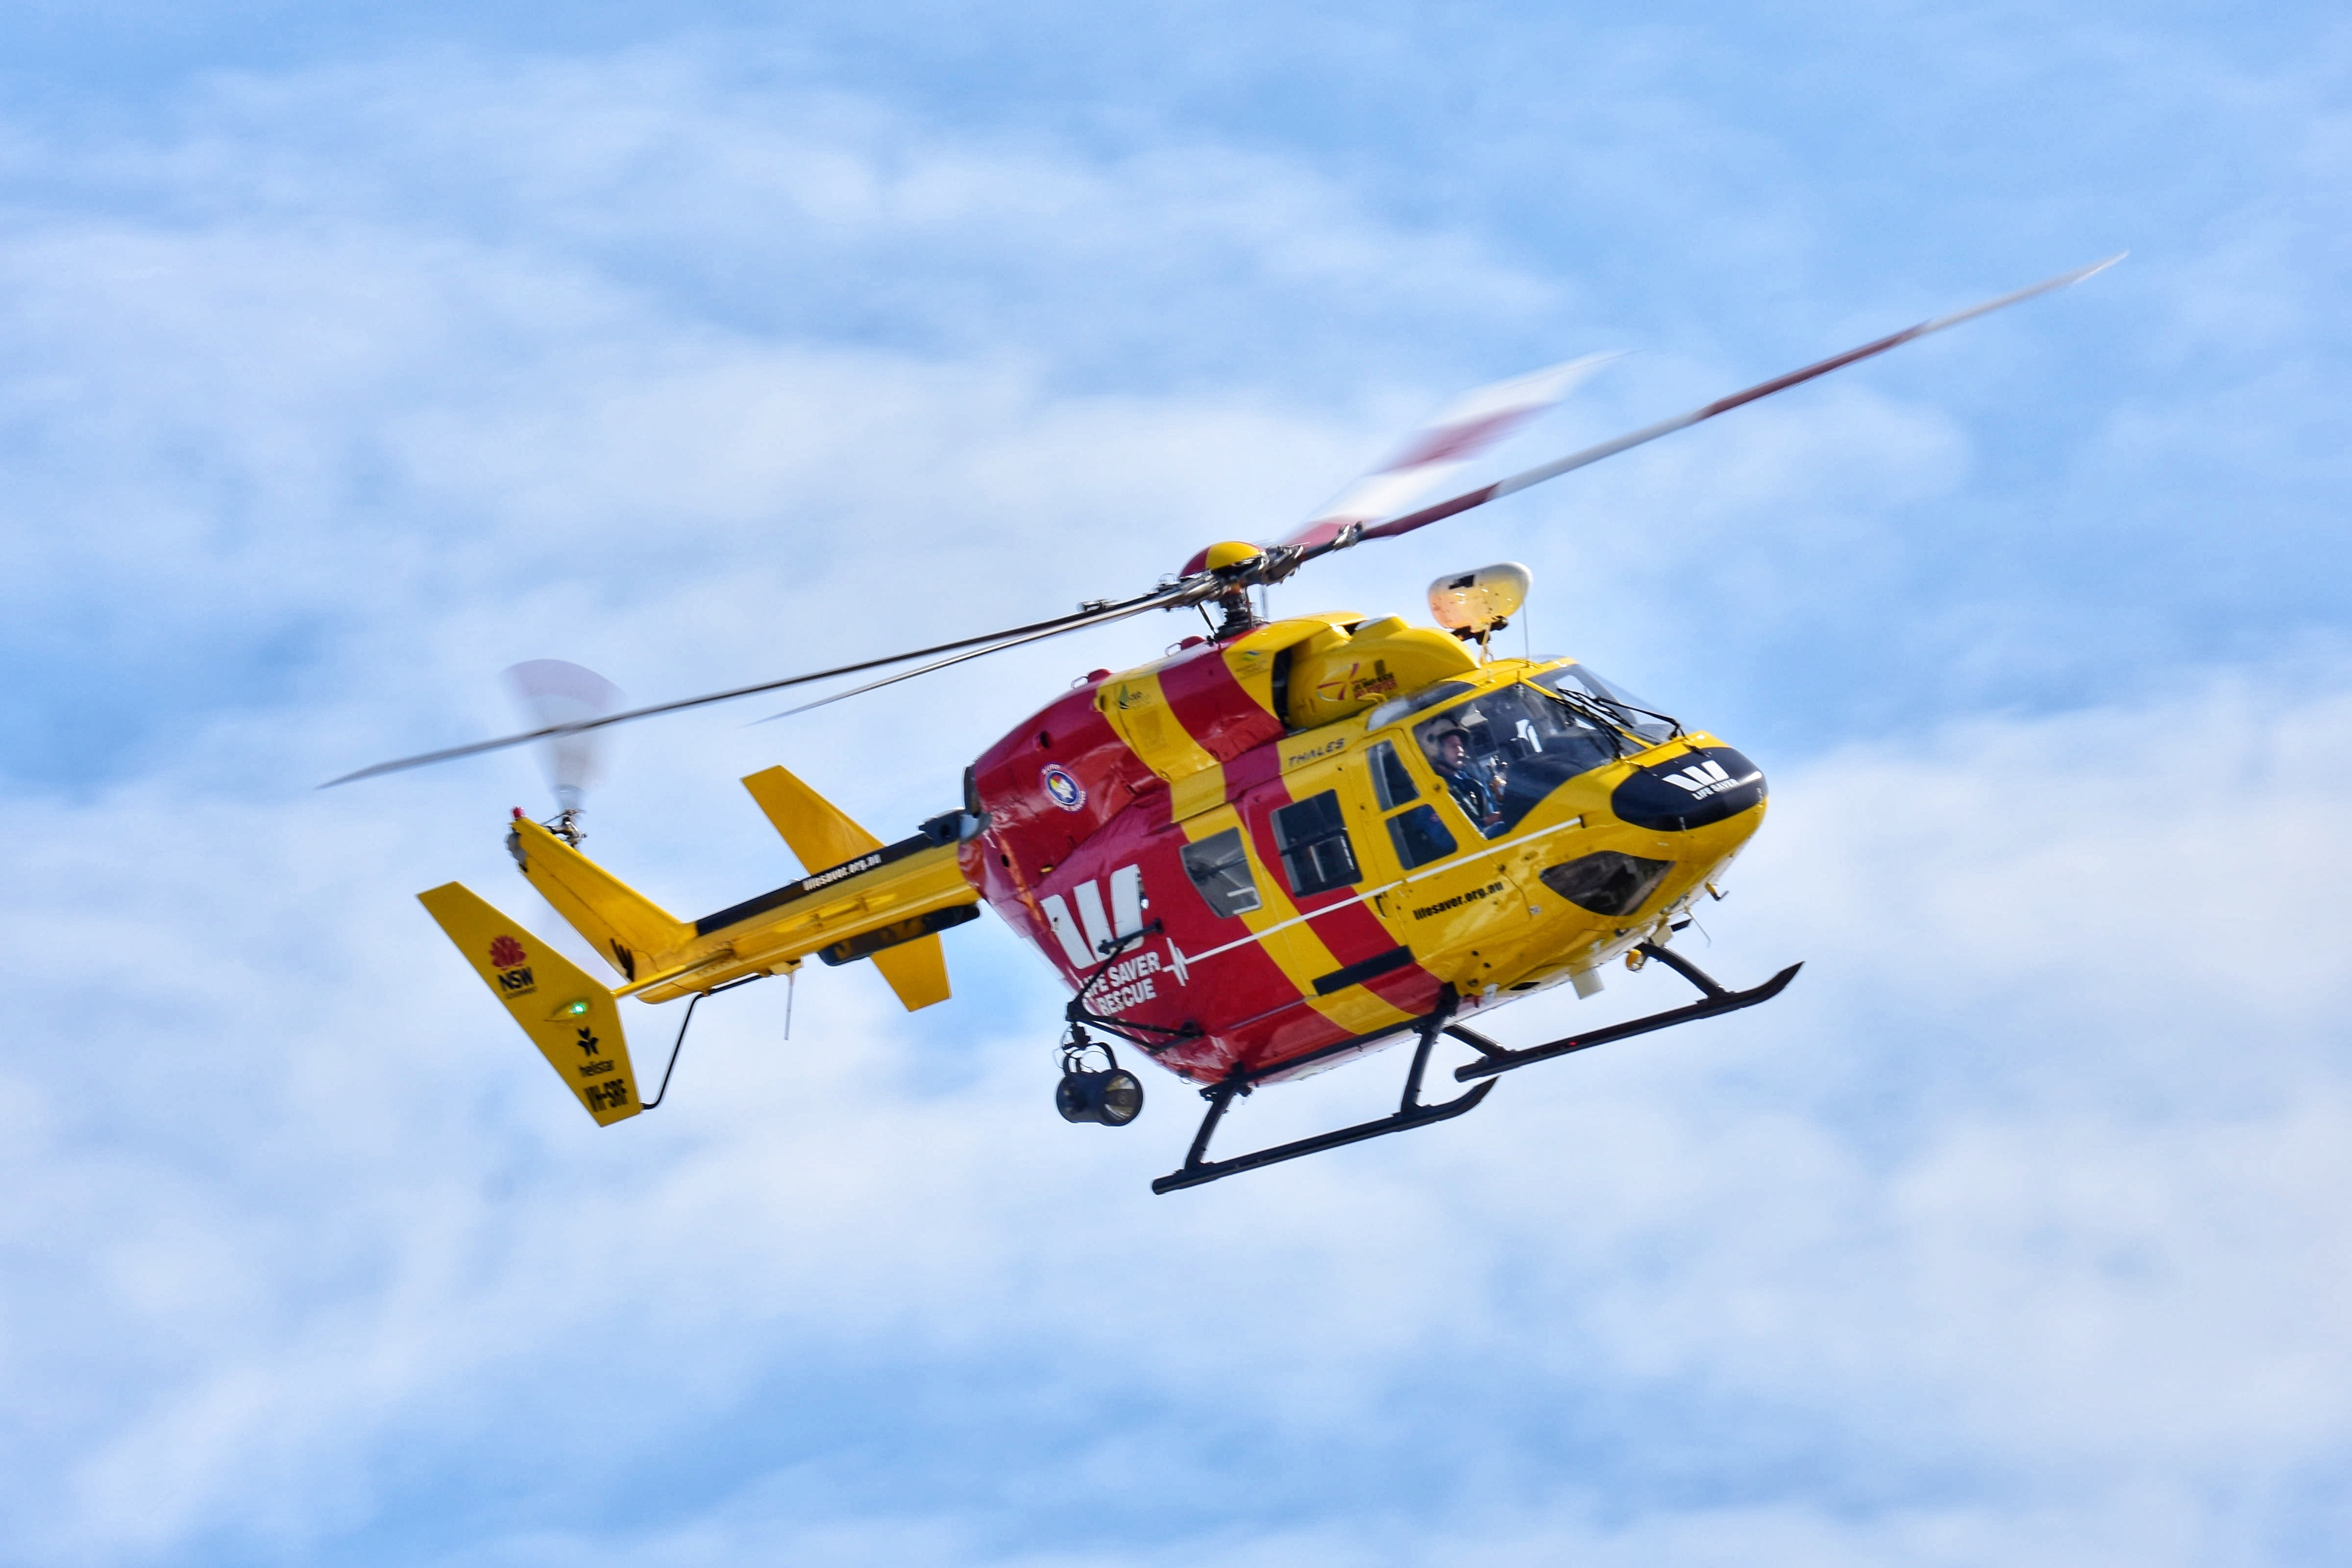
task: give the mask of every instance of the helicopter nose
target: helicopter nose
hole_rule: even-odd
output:
[[[1685,831],[1722,821],[1761,804],[1768,795],[1762,771],[1738,751],[1724,746],[1695,748],[1680,756],[1637,770],[1621,783],[1612,795],[1612,810],[1622,820],[1633,826],[1665,831]]]

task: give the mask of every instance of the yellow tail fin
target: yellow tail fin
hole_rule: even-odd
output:
[[[615,997],[559,953],[460,884],[453,882],[417,895],[423,905],[508,1007],[510,1015],[601,1126],[635,1114],[641,1109]]]
[[[950,999],[950,989],[941,940],[932,933],[872,953],[871,961],[908,1012]]]
[[[645,961],[673,953],[695,938],[695,928],[677,921],[547,828],[516,812],[509,842],[528,879],[551,904],[628,980],[656,966]]]
[[[741,781],[808,873],[814,874],[883,847],[883,843],[781,765],[747,776]],[[908,1011],[949,999],[950,992],[942,944],[935,933],[893,945],[871,955],[874,964]]]

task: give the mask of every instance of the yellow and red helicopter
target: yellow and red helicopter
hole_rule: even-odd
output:
[[[550,749],[560,812],[543,824],[514,810],[506,841],[523,876],[620,976],[608,987],[457,882],[419,899],[599,1124],[658,1105],[639,1093],[617,1003],[688,1000],[678,1045],[701,997],[803,966],[870,961],[910,1011],[950,994],[940,934],[992,906],[1071,985],[1055,1105],[1068,1121],[1125,1126],[1141,1111],[1143,1087],[1115,1056],[1117,1040],[1198,1088],[1208,1108],[1181,1167],[1152,1183],[1160,1193],[1465,1114],[1510,1070],[1612,1041],[1758,1005],[1780,994],[1799,964],[1746,990],[1726,989],[1669,946],[1763,820],[1767,783],[1751,760],[1570,660],[1497,658],[1488,639],[1524,602],[1528,574],[1509,563],[1441,578],[1429,591],[1436,628],[1339,612],[1265,620],[1252,594],[1333,552],[1409,532],[1905,343],[2091,276],[2120,257],[1920,324],[1436,504],[1410,506],[1439,479],[1556,401],[1608,356],[1592,356],[1475,391],[1439,412],[1396,458],[1276,544],[1215,543],[1149,592],[1017,628],[635,710],[591,671],[547,659],[509,672],[538,723],[526,732],[366,767],[334,784],[530,742]],[[1014,727],[965,771],[962,803],[885,844],[780,765],[741,781],[810,875],[695,920],[674,917],[581,852],[581,793],[596,730],[710,703],[911,665],[791,710],[794,713],[988,654],[1159,610],[1193,607],[1214,618],[1164,658],[1123,672],[1097,670]],[[1411,1038],[1414,1045],[1397,1111],[1373,1121],[1234,1157],[1209,1159],[1210,1140],[1234,1099]],[[1533,1047],[1506,1049],[1468,1025],[1491,1008],[1564,982],[1589,996],[1618,960],[1670,966],[1701,993],[1692,1004]],[[1454,1076],[1476,1087],[1435,1105],[1422,1100],[1423,1079],[1441,1036],[1474,1053]]]

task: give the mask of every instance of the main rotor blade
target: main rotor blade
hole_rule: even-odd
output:
[[[1453,498],[1364,528],[1308,553],[1320,554],[1368,540],[1399,536],[1685,428],[1730,410],[1909,342],[2004,308],[2083,280],[2123,260],[2126,252],[1940,318],[1933,319],[1728,395],[1682,415],[1675,416]]]
[[[1022,636],[984,647],[955,654],[852,688],[828,694],[816,700],[753,721],[756,726],[803,713],[982,657],[1046,639],[1062,634],[1059,629]],[[1148,604],[1104,616],[1091,625],[1105,625],[1156,607]]]
[[[1506,438],[1559,402],[1606,363],[1623,355],[1621,350],[1591,354],[1476,388],[1456,397],[1427,417],[1383,467],[1360,477],[1280,543],[1305,549],[1331,542],[1350,526],[1390,516],[1419,499],[1450,472]]]
[[[327,788],[381,775],[660,715],[971,648],[968,658],[1027,642],[1112,622],[1178,600],[1173,588],[1162,587],[1129,600],[1092,605],[1076,613],[1026,626],[818,671],[570,722],[547,725],[522,732],[373,764],[331,780],[317,787]]]

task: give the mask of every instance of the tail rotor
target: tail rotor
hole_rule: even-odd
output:
[[[586,837],[580,826],[587,791],[602,775],[604,729],[586,727],[619,710],[626,699],[609,680],[581,666],[556,659],[536,659],[516,665],[504,671],[505,681],[531,728],[551,731],[535,747],[559,809],[549,827],[575,847]]]

